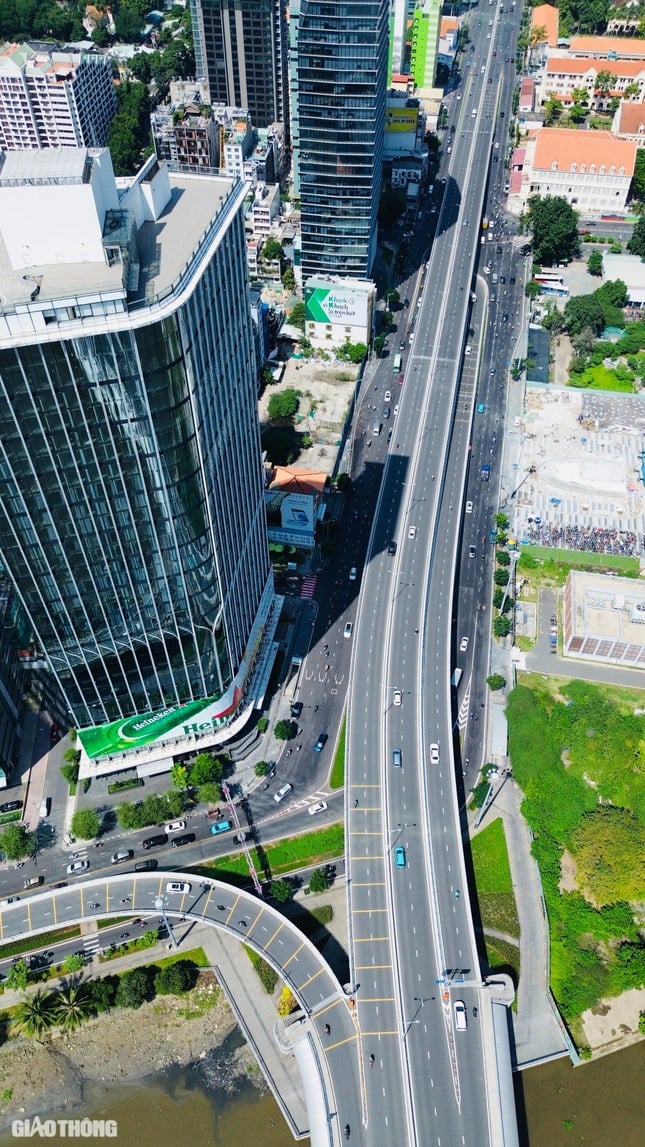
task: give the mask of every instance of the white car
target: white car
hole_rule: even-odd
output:
[[[467,501],[465,507],[465,512],[470,515],[473,511],[473,505],[472,501]]]
[[[384,397],[384,400],[386,403],[391,401],[392,396],[390,390],[386,390]]]
[[[456,1028],[459,1031],[463,1031],[467,1029],[467,1014],[464,1002],[460,1000],[456,1000],[454,1003],[454,1009]]]
[[[496,141],[494,147],[495,149],[499,149],[499,141]]]
[[[456,98],[458,101],[461,100],[461,94],[459,93],[457,93]]]
[[[408,538],[412,539],[416,538],[416,526],[412,525],[409,527],[408,534]]]
[[[190,894],[191,890],[191,884],[187,882],[177,881],[171,881],[166,883],[166,893]]]
[[[397,403],[394,407],[393,412],[393,417],[395,417],[397,416],[399,407]]]
[[[274,795],[274,801],[279,804],[293,789],[293,785],[289,783],[285,783]]]
[[[72,862],[73,863],[68,864],[66,870],[69,875],[88,870],[90,866],[89,861],[85,859],[80,859]]]
[[[490,275],[491,271],[491,269],[489,265],[488,265],[484,267],[484,274],[486,275]]]
[[[460,652],[466,652],[468,647],[469,641],[468,637],[464,636],[461,640],[459,647]]]
[[[432,214],[436,214],[437,212],[437,207],[434,203],[431,207],[430,212]]]
[[[328,804],[324,801],[320,801],[308,807],[308,811],[309,815],[315,815],[328,809]]]
[[[186,821],[183,819],[169,822],[164,825],[164,831],[168,834],[184,830],[186,827]]]
[[[357,577],[357,567],[353,566],[350,570],[349,575],[349,580],[352,581],[356,581]]]
[[[343,636],[346,638],[350,638],[352,634],[353,628],[353,624],[350,620],[345,624]]]
[[[398,690],[394,690],[393,697],[393,705],[397,707],[402,706],[402,694],[401,690],[396,689]]]
[[[465,355],[469,357],[472,353],[472,348],[469,344],[465,349]]]
[[[436,743],[431,743],[430,748],[430,758],[431,764],[438,764],[440,759],[439,752],[439,745]]]

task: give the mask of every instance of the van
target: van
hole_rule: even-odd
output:
[[[228,831],[234,827],[230,820],[224,819],[225,820],[220,820],[211,826],[211,834],[216,835]]]
[[[492,278],[492,282],[494,285],[498,283],[498,277],[497,273],[493,273]]]
[[[40,810],[39,814],[40,818],[46,818],[49,816],[51,805],[50,797],[46,797],[41,800]]]
[[[111,864],[117,864],[131,859],[134,855],[134,851],[130,849],[121,849],[114,853],[111,858]]]
[[[168,843],[168,838],[165,833],[161,833],[148,838],[144,839],[142,843],[142,847],[147,850],[153,847],[162,846]]]
[[[463,1031],[467,1030],[467,1017],[466,1008],[464,1002],[460,1000],[456,1000],[454,1003],[454,1011],[456,1027],[457,1031]]]
[[[134,872],[152,871],[158,867],[158,860],[151,858],[134,863]]]
[[[274,795],[274,801],[279,804],[293,789],[293,785],[289,783],[285,783]]]
[[[37,887],[44,883],[44,876],[40,875],[38,876],[34,876],[27,878],[24,882],[24,888],[29,889]]]
[[[374,425],[372,433],[374,437],[378,437],[380,435],[381,429],[381,424],[382,423],[378,422],[374,424]]]
[[[401,749],[397,748],[392,750],[392,755],[393,765],[396,767],[401,767],[402,763],[402,758]]]

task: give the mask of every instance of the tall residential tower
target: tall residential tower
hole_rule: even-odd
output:
[[[81,736],[88,773],[125,767],[122,754],[136,750],[149,762],[195,739],[207,742],[250,701],[251,681],[276,618],[266,533],[253,340],[248,298],[243,220],[244,184],[201,176],[171,176],[153,155],[130,185],[116,185],[108,150],[9,152],[0,165],[0,560],[29,622],[34,656],[50,665]]]
[[[287,33],[285,0],[190,0],[197,78],[208,83],[211,103],[249,109],[254,127],[265,128],[276,122],[288,124],[287,71]]]
[[[291,0],[289,60],[294,188],[301,204],[301,245],[300,260],[303,283],[311,276],[330,275],[369,279],[376,248],[378,202],[380,197],[388,50],[389,0]]]

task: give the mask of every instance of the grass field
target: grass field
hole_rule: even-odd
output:
[[[341,726],[329,782],[332,789],[338,789],[343,787],[345,775],[345,758],[346,736],[346,715],[343,719]]]
[[[498,818],[472,839],[471,846],[477,886],[478,897],[484,930],[491,928],[519,938],[519,923],[512,884],[510,868],[502,819]]]
[[[548,582],[563,585],[571,568],[593,569],[595,571],[606,569],[619,571],[622,576],[639,577],[639,558],[620,555],[611,555],[582,551],[527,545],[521,547],[521,554],[518,566],[519,572],[530,577],[532,582]],[[539,563],[537,568],[522,562],[525,554]]]
[[[289,838],[261,849],[252,848],[251,852],[257,872],[265,879],[272,879],[305,866],[325,864],[344,855],[344,826],[340,823],[320,830]],[[224,879],[228,876],[248,878],[248,865],[244,854],[240,853],[233,856],[225,856],[215,861],[190,870],[198,875],[206,874],[218,879]]]

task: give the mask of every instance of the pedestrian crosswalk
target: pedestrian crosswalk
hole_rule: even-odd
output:
[[[318,580],[316,575],[310,575],[305,577],[300,588],[300,597],[308,599],[312,599],[315,595]]]
[[[94,933],[83,938],[83,946],[85,954],[90,958],[98,954],[101,950],[98,933]]]

